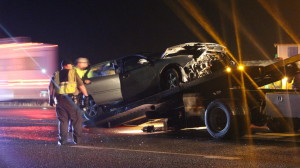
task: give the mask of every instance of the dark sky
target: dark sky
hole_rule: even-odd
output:
[[[217,35],[225,44],[228,49],[237,57],[238,52],[236,38],[234,31],[232,7],[232,2],[235,2],[235,15],[239,24],[238,28],[241,45],[241,52],[243,59],[247,60],[254,59],[264,59],[264,53],[270,57],[273,57],[276,51],[273,43],[286,42],[290,43],[293,42],[285,32],[262,6],[259,0],[186,0],[179,1],[175,0],[51,0],[47,1],[39,0],[0,0],[0,24],[6,28],[13,36],[26,36],[31,37],[33,42],[39,42],[55,44],[59,44],[59,54],[60,58],[65,58],[74,59],[78,57],[87,57],[94,63],[130,54],[141,52],[162,52],[165,48],[182,43],[194,41],[213,42],[217,42],[207,31],[204,25],[197,22],[198,19],[193,16],[192,10],[186,9],[182,3],[184,1],[192,2],[193,6],[201,13]],[[260,0],[269,4],[274,9],[278,9],[280,15],[284,20],[289,29],[294,33],[296,40],[300,35],[300,25],[298,20],[300,15],[300,1],[294,0]],[[193,27],[206,39],[200,39],[198,35],[189,28]],[[0,30],[0,38],[9,36],[4,31]],[[183,16],[187,17],[183,20]]]

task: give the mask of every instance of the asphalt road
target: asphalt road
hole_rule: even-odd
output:
[[[122,127],[106,129],[107,128],[84,128],[84,135],[83,143],[79,145],[73,145],[70,139],[70,144],[65,146],[58,146],[56,138],[57,134],[57,126],[54,109],[22,109],[0,108],[0,168],[13,167],[13,168],[48,167],[62,168],[71,167],[115,167],[134,167],[138,168],[143,167],[170,167],[174,168],[179,167],[240,167],[244,168],[251,167],[270,167],[274,168],[279,167],[300,167],[300,146],[300,133],[292,134],[281,134],[271,133],[264,129],[256,129],[253,134],[244,137],[238,140],[215,140],[210,137],[204,128],[198,129],[184,130],[177,132],[169,131],[165,132],[143,133],[140,127]]]

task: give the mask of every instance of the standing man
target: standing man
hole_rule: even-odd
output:
[[[81,79],[82,81],[87,71],[87,67],[89,66],[89,60],[87,58],[83,58],[81,57],[76,60],[76,66],[74,68],[78,75]],[[81,106],[80,105],[82,102],[83,98],[82,93],[79,93],[78,98],[78,99],[77,105]],[[83,81],[85,84],[91,81],[88,80],[85,80]],[[85,97],[87,102],[88,97]]]
[[[80,78],[82,81],[82,79],[87,71],[88,70],[86,70],[89,65],[89,60],[86,58],[80,57],[75,61],[76,65],[74,68],[76,72]],[[75,104],[77,104],[79,107],[80,108],[82,104],[83,100],[83,96],[82,93],[81,93],[76,94],[78,95],[76,99]],[[68,131],[71,132],[73,131],[72,125],[72,121],[70,119],[69,124]],[[84,97],[86,98],[86,101],[88,101],[88,97]]]
[[[73,140],[75,144],[80,143],[82,131],[82,118],[80,113],[79,113],[77,105],[74,104],[73,100],[75,96],[79,93],[78,88],[82,93],[83,95],[88,96],[87,91],[82,81],[72,66],[72,62],[68,60],[63,60],[61,63],[62,70],[55,72],[50,82],[49,87],[49,102],[50,106],[56,105],[56,112],[58,120],[58,130],[59,134],[58,141],[58,145],[62,145],[67,143],[68,133],[68,121],[71,120],[74,129],[73,136]],[[54,102],[56,98],[56,103]]]
[[[76,62],[76,67],[74,67],[77,73],[82,80],[83,77],[87,71],[86,69],[89,65],[89,60],[87,58],[83,58],[81,57],[77,59]]]

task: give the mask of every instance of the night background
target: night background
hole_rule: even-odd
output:
[[[68,58],[74,60],[78,57],[88,57],[93,64],[102,61],[140,52],[162,52],[168,47],[187,42],[215,42],[223,44],[238,58],[239,52],[243,60],[264,59],[273,58],[276,52],[275,43],[298,43],[300,26],[299,20],[300,12],[300,1],[292,0],[245,0],[241,1],[235,0],[151,0],[89,0],[85,1],[73,0],[53,0],[49,1],[33,0],[0,0],[0,24],[13,36],[24,36],[31,37],[32,41],[59,45],[59,59]],[[0,38],[10,37],[4,30],[0,30]]]

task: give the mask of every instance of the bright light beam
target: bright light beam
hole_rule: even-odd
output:
[[[187,0],[183,1],[179,1],[186,10],[197,22],[216,42],[224,46],[226,46],[222,39],[220,38],[214,29],[207,20],[200,12],[201,11],[199,6],[191,1],[190,0]],[[237,61],[231,52],[226,48],[228,54],[236,63]]]
[[[238,23],[239,23],[238,21],[236,8],[236,4],[235,0],[231,0],[232,9],[232,13],[233,19],[234,29],[236,40],[238,52],[238,56],[239,64],[240,64],[242,60],[241,45],[239,33],[239,27]]]
[[[271,1],[261,0],[257,0],[261,5],[273,18],[280,26],[290,37],[292,40],[298,44],[300,43],[300,41],[297,37],[297,36],[288,25],[285,21],[280,15],[280,13],[277,8],[273,6],[272,7],[270,3],[267,2],[273,2]]]
[[[180,5],[174,1],[164,0],[164,1],[171,9],[177,16],[180,20],[182,20],[188,28],[192,31],[194,35],[196,35],[199,40],[202,41],[207,41],[207,39],[203,36],[199,30],[199,29],[195,24],[189,17],[185,11],[184,13],[184,11]]]
[[[261,53],[264,58],[269,59],[269,57],[267,53],[261,46],[262,46],[257,39],[253,33],[252,33],[244,26],[240,20],[236,16],[236,21],[232,20],[235,18],[231,17],[232,14],[229,13],[227,9],[230,8],[224,2],[220,1],[217,2],[219,2],[217,6],[219,6],[219,10],[230,20],[233,22],[237,22],[238,24],[237,28],[239,28],[235,30],[238,30],[245,35],[246,38],[251,42],[250,44],[254,45],[257,50]],[[233,9],[235,11],[235,15],[238,15],[238,12],[237,14],[236,9]],[[236,8],[236,5],[234,5],[235,7]]]

